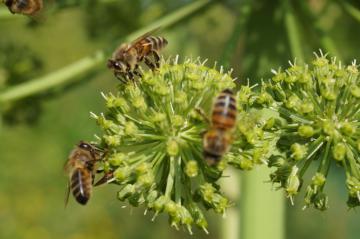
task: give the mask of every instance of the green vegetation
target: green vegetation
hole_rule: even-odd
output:
[[[198,238],[296,238],[357,238],[359,214],[346,208],[359,206],[358,122],[358,67],[355,61],[360,52],[359,3],[355,1],[325,0],[319,1],[293,1],[287,0],[265,1],[207,1],[137,0],[133,1],[93,0],[89,1],[64,0],[46,3],[46,8],[40,19],[10,14],[4,6],[0,6],[0,27],[2,34],[0,41],[0,161],[2,165],[0,176],[0,238],[192,238],[188,233],[174,230],[167,226],[166,218],[160,213],[154,223],[142,215],[145,208],[158,212],[164,210],[169,214],[169,223],[176,228],[183,225]],[[206,95],[199,104],[206,112],[210,111],[212,100],[222,86],[212,82],[226,73],[233,68],[230,80],[235,79],[240,121],[237,127],[233,146],[218,168],[207,168],[201,165],[201,131],[207,128],[205,123],[189,112],[177,110],[173,112],[150,106],[164,101],[174,103],[163,84],[152,87],[155,79],[182,90],[187,97]],[[167,37],[169,45],[162,53],[166,59],[180,55],[178,68],[188,64],[187,57],[209,59],[204,66],[194,60],[195,68],[209,71],[216,61],[219,75],[204,82],[192,81],[193,87],[183,89],[179,79],[166,77],[173,67],[168,60],[158,73],[144,72],[144,83],[139,89],[121,86],[106,66],[106,60],[119,43],[129,41],[158,26],[163,27],[157,34]],[[67,209],[62,208],[67,177],[61,172],[69,151],[80,139],[87,140],[99,139],[97,143],[112,149],[109,159],[103,166],[116,170],[117,185],[96,187],[88,206],[82,207],[71,200]],[[183,121],[189,122],[195,128],[191,133],[179,131],[185,138],[181,142],[167,134]],[[138,195],[149,196],[156,194],[157,200],[162,193],[168,199],[161,208],[156,208],[148,196],[145,201]],[[210,208],[222,215],[229,206],[240,207],[237,212],[224,219],[205,209]],[[126,111],[122,104],[136,104],[135,96],[145,96],[138,113],[135,109]],[[150,152],[138,150],[138,145],[147,141],[159,142]],[[242,170],[234,173],[241,176],[240,188],[234,181],[233,172],[227,177],[230,165]],[[286,207],[281,191],[269,190],[281,186],[294,205]],[[305,206],[328,210],[323,214],[311,209],[302,212],[301,196],[305,198]],[[141,162],[149,161],[150,153],[156,154],[158,164],[150,166]],[[171,124],[162,125],[155,122],[162,112]],[[100,112],[93,116],[104,131],[100,130],[89,118],[89,112]],[[240,235],[235,234],[237,228],[225,227],[240,220]],[[181,185],[182,178],[192,178],[194,185]],[[329,55],[320,54],[312,61],[314,52],[320,48]],[[122,120],[118,112],[129,114],[130,120]],[[238,196],[227,195],[229,187],[238,192]],[[153,127],[142,128],[141,123],[149,120]],[[195,70],[185,81],[196,78],[199,71]],[[180,156],[188,163],[183,167],[178,167]],[[153,191],[152,182],[163,185]],[[106,101],[106,108],[100,92],[114,92],[102,94]],[[197,225],[201,230],[191,229],[191,225]],[[144,203],[146,207],[131,209]],[[123,163],[122,156],[131,163]],[[275,168],[269,170],[262,163]],[[114,197],[119,190],[118,197],[124,204]],[[210,231],[209,236],[200,230]],[[196,175],[208,175],[202,179]],[[141,131],[142,137],[135,137]],[[159,169],[169,167],[168,171]]]

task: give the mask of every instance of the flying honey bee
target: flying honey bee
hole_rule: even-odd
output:
[[[11,13],[16,14],[14,13],[22,14],[30,16],[33,16],[37,14],[43,7],[43,0],[3,0],[4,3],[8,8]]]
[[[136,39],[130,43],[124,43],[119,46],[115,51],[112,56],[112,58],[108,60],[107,64],[108,68],[113,70],[115,76],[120,80],[125,83],[135,78],[135,76],[141,77],[142,76],[139,70],[139,64],[144,61],[145,64],[152,70],[154,70],[160,66],[160,58],[159,51],[163,49],[168,43],[166,39],[162,37],[156,36],[151,36],[152,33],[158,29],[155,29],[149,32],[148,32]]]
[[[65,166],[65,171],[69,176],[69,181],[65,201],[65,205],[67,204],[70,191],[71,190],[74,197],[79,204],[85,205],[89,199],[91,195],[92,191],[92,187],[94,180],[95,170],[96,172],[95,163],[101,159],[103,155],[101,150],[86,142],[81,141],[76,146],[71,152],[68,158],[68,160]]]
[[[211,122],[210,120],[211,125],[209,130],[204,134],[203,139],[203,152],[204,158],[208,165],[211,166],[216,165],[220,161],[222,157],[230,148],[232,140],[232,133],[235,127],[236,121],[237,110],[235,97],[230,89],[225,89],[219,94],[214,103],[212,111]]]

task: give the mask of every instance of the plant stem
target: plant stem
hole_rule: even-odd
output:
[[[105,55],[108,51],[102,50],[90,56],[85,57],[57,71],[44,76],[10,88],[6,89],[0,93],[0,104],[30,96],[73,81],[75,77],[91,70],[100,64],[105,60]],[[123,39],[123,41],[130,41],[142,34],[159,26],[166,28],[193,14],[213,1],[207,0],[200,0],[192,3],[138,30],[130,34]]]
[[[284,10],[284,15],[285,25],[287,33],[290,46],[291,53],[293,58],[298,58],[296,59],[304,60],[304,58],[301,45],[301,39],[298,27],[294,13],[293,9],[290,2],[288,0],[284,0],[283,2]]]
[[[271,185],[263,182],[270,180],[268,177],[270,169],[263,167],[258,167],[258,168],[249,172],[243,172],[241,180],[241,203],[240,207],[241,219],[240,223],[241,227],[240,234],[242,239],[261,239],[265,238],[270,239],[283,239],[285,232],[284,226],[285,220],[284,196],[281,193],[271,190]]]

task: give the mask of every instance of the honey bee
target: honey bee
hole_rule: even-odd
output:
[[[95,169],[95,163],[100,160],[103,156],[101,150],[90,144],[82,141],[81,140],[71,152],[68,158],[68,160],[65,166],[65,172],[69,174],[69,179],[67,191],[65,201],[65,205],[67,204],[70,191],[71,190],[74,197],[79,204],[85,205],[89,199],[91,195],[92,191],[92,186],[94,181]]]
[[[235,127],[236,121],[237,110],[235,97],[230,89],[225,89],[219,94],[214,103],[212,111],[211,122],[210,120],[211,125],[209,130],[204,134],[203,139],[203,152],[204,158],[208,165],[211,166],[216,165],[220,161],[222,157],[230,148],[232,140],[232,133]]]
[[[163,49],[168,43],[166,39],[162,37],[150,35],[158,29],[148,32],[136,39],[130,43],[124,43],[119,46],[115,51],[112,56],[112,58],[108,60],[107,64],[108,68],[113,70],[115,77],[122,81],[124,83],[128,82],[128,80],[133,80],[136,76],[140,77],[142,76],[139,70],[139,64],[144,61],[145,64],[152,70],[154,70],[160,66],[160,60],[159,51]],[[151,58],[152,55],[153,61]]]
[[[3,0],[4,4],[8,7],[9,11],[14,14],[17,13],[32,16],[36,15],[43,7],[43,0]]]

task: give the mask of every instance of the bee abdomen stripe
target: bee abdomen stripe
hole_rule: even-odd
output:
[[[216,110],[216,108],[213,112],[213,117],[214,119],[218,118],[222,116],[228,118],[235,119],[236,117],[236,112],[227,110],[227,111],[222,110],[224,109]]]
[[[227,103],[229,102],[223,101],[217,101],[215,104],[215,108],[220,107],[225,107],[225,106],[231,109],[232,110],[236,110],[236,107],[235,102],[230,102],[230,104]]]

